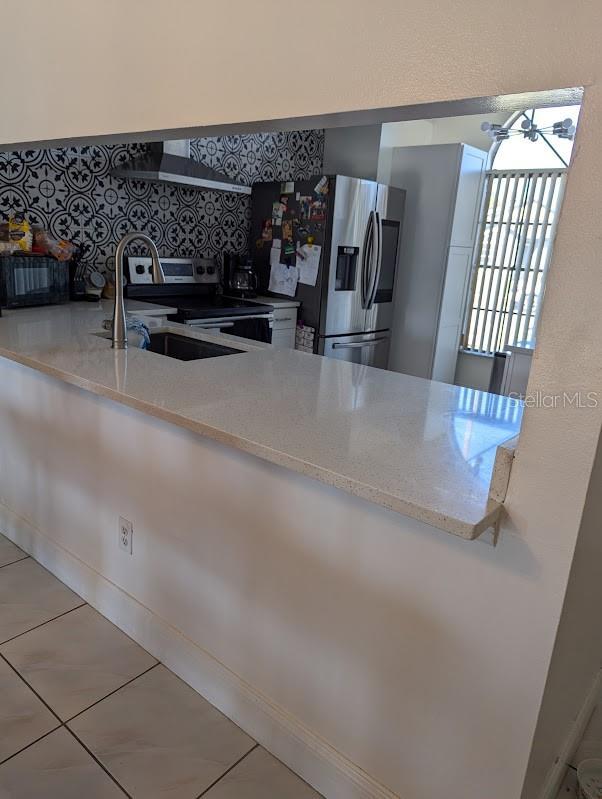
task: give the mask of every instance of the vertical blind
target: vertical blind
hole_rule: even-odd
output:
[[[546,275],[551,256],[566,177],[566,169],[542,169],[536,170],[489,171],[486,175],[485,190],[477,241],[477,254],[471,287],[464,341],[464,347],[478,352],[491,353],[534,338],[542,301]]]

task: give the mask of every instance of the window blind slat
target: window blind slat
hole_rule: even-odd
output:
[[[517,198],[511,212],[511,237],[506,254],[504,278],[498,306],[493,324],[491,351],[494,352],[500,348],[500,342],[503,338],[506,324],[507,311],[512,284],[514,263],[522,229],[521,224],[524,214],[524,209],[529,187],[528,174],[524,172],[519,172],[516,177],[518,185]]]
[[[542,307],[543,291],[547,274],[551,260],[551,256],[559,218],[559,212],[562,205],[566,183],[567,175],[566,171],[559,172],[560,178],[557,184],[557,189],[556,196],[552,199],[553,219],[549,229],[549,234],[548,247],[541,271],[542,294],[532,314],[532,324],[533,336],[536,332]]]
[[[508,183],[511,182],[513,187],[510,201],[507,212],[508,219],[507,219],[503,246],[500,256],[499,278],[497,283],[492,305],[491,322],[487,316],[485,324],[487,325],[490,321],[486,348],[481,351],[491,352],[494,350],[495,332],[497,327],[496,322],[499,318],[499,314],[500,300],[503,299],[504,293],[502,289],[507,280],[508,272],[504,272],[508,250],[508,245],[511,239],[514,210],[520,181],[519,181],[516,175],[512,177],[507,176]]]
[[[487,178],[489,183],[487,199],[484,205],[484,234],[482,244],[484,254],[481,263],[487,264],[488,257],[492,239],[492,235],[494,227],[493,222],[493,216],[489,222],[490,213],[495,215],[499,194],[501,180],[494,175],[488,175]],[[477,307],[481,306],[484,289],[486,281],[486,275],[483,271],[479,282],[478,293],[478,297],[476,301]],[[494,197],[492,206],[490,203],[492,192]]]
[[[530,174],[528,182],[528,190],[527,199],[522,209],[522,215],[520,223],[520,232],[517,252],[515,260],[505,317],[503,331],[503,341],[502,350],[507,347],[510,339],[510,335],[513,331],[514,311],[517,302],[520,279],[521,267],[529,230],[528,226],[524,224],[525,220],[530,218],[537,181]]]
[[[537,199],[533,208],[528,209],[528,220],[532,220],[531,226],[527,228],[525,250],[521,259],[516,266],[518,281],[522,283],[517,294],[518,309],[513,313],[513,322],[517,322],[513,327],[513,339],[521,342],[522,315],[526,297],[530,290],[530,279],[532,275],[532,255],[536,246],[544,197],[548,179],[547,175],[538,174],[533,177],[534,187],[534,195],[537,194]],[[525,251],[529,254],[525,258]]]
[[[487,293],[484,304],[485,309],[481,334],[478,346],[479,350],[483,351],[484,347],[490,347],[491,330],[488,331],[487,323],[489,319],[490,309],[489,311],[494,281],[496,282],[496,290],[493,297],[497,296],[497,291],[502,273],[497,261],[500,245],[503,238],[504,228],[504,221],[506,210],[508,193],[510,182],[507,178],[499,178],[500,181],[504,179],[504,190],[499,212],[499,221],[496,242],[492,257],[490,278]]]
[[[542,183],[546,186],[547,192],[544,204],[544,211],[538,238],[532,258],[532,282],[526,297],[526,304],[517,335],[520,340],[527,340],[529,336],[529,321],[531,317],[539,280],[542,272],[542,257],[546,240],[554,198],[556,193],[556,187],[559,173],[551,173],[543,178]]]

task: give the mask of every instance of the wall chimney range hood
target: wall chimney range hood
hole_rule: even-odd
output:
[[[174,140],[163,142],[151,143],[147,152],[128,161],[111,170],[110,174],[121,179],[138,180],[184,185],[190,187],[246,194],[251,194],[251,187],[240,184],[221,173],[190,158],[190,140]]]

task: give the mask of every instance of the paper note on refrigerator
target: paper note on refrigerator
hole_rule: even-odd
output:
[[[271,267],[269,285],[269,291],[280,294],[293,297],[295,295],[298,281],[298,271],[297,267],[279,263],[272,263]],[[278,254],[281,252],[277,250]]]
[[[297,257],[297,265],[299,272],[299,282],[303,284],[314,286],[316,285],[321,253],[321,246],[317,245],[305,244],[299,249]]]
[[[272,266],[280,263],[281,250],[280,247],[275,247],[273,246],[270,251],[270,265]]]

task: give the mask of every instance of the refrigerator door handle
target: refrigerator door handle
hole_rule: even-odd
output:
[[[373,239],[372,256],[373,266],[370,284],[368,289],[366,309],[368,310],[373,306],[381,273],[382,261],[382,221],[378,212],[374,212]]]
[[[368,307],[369,285],[369,269],[372,258],[373,242],[373,216],[374,212],[370,211],[366,227],[362,249],[361,276],[361,300],[362,308],[365,309]]]
[[[351,342],[346,343],[342,342],[337,342],[333,343],[332,348],[335,349],[348,349],[363,348],[367,347],[374,346],[382,342],[388,341],[388,337],[378,337],[373,339],[365,341]]]

